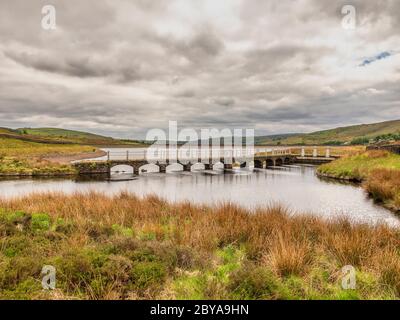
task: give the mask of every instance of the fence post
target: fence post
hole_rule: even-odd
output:
[[[128,162],[129,158],[129,152],[127,149],[126,154],[126,159]]]
[[[107,161],[110,161],[110,151],[107,151]]]

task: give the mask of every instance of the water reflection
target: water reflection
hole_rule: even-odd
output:
[[[273,203],[280,203],[291,209],[295,213],[310,213],[329,218],[345,216],[355,221],[372,223],[385,222],[393,225],[399,223],[398,218],[391,212],[373,203],[362,189],[352,184],[343,184],[332,180],[320,179],[315,176],[315,167],[301,165],[290,165],[268,169],[255,169],[254,171],[247,169],[233,170],[229,174],[219,170],[163,173],[144,173],[138,177],[124,173],[117,176],[113,175],[114,181],[107,180],[107,176],[101,176],[71,180],[42,179],[38,180],[26,179],[0,181],[0,191],[2,196],[7,197],[42,191],[60,191],[70,193],[78,191],[94,191],[103,192],[110,195],[123,191],[133,192],[138,195],[156,194],[171,201],[179,201],[186,200],[198,203],[212,204],[226,202],[233,202],[251,209],[258,207],[264,207]]]

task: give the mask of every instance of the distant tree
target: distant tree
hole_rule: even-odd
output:
[[[370,140],[369,138],[365,137],[361,137],[353,139],[350,143],[352,145],[364,145],[369,144]]]
[[[338,146],[343,145],[343,142],[342,141],[334,140],[333,141],[329,141],[322,144],[324,145],[331,146]]]

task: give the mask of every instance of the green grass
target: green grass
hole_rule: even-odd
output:
[[[367,178],[372,171],[376,169],[385,169],[400,170],[400,155],[386,152],[364,152],[356,155],[344,157],[333,162],[323,165],[318,168],[319,173],[339,178],[351,179],[361,181]]]
[[[89,146],[74,145],[54,144],[46,144],[15,139],[0,137],[0,174],[15,175],[47,175],[74,174],[75,172],[74,168],[67,164],[61,164],[49,162],[44,159],[49,156],[75,155],[92,152],[96,150],[96,148]]]
[[[399,213],[400,209],[400,155],[378,150],[365,152],[357,155],[347,156],[333,162],[321,166],[317,169],[318,175],[335,178],[359,181],[365,189],[374,200],[381,203],[386,207]]]
[[[362,143],[380,136],[385,138],[385,135],[392,134],[397,137],[400,133],[400,120],[396,120],[394,121],[390,121],[378,123],[357,125],[345,127],[341,127],[333,129],[315,132],[307,134],[297,134],[286,136],[259,137],[255,140],[257,144],[274,145],[279,144],[286,145],[320,145],[324,144],[335,145],[346,143],[357,142],[358,139]]]
[[[134,140],[122,139],[116,139],[86,132],[55,128],[24,128],[16,129],[0,128],[0,136],[4,138],[8,138],[25,141],[32,142],[54,144],[67,144],[90,145],[110,145],[108,146],[117,145],[144,146],[142,142]]]
[[[85,132],[71,130],[67,130],[55,128],[22,128],[17,130],[22,136],[29,135],[51,140],[60,141],[79,144],[114,144],[115,140],[112,138],[102,136]]]

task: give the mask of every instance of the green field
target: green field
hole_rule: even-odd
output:
[[[31,176],[48,175],[55,175],[76,174],[75,169],[69,164],[68,157],[72,159],[76,156],[84,154],[93,154],[98,151],[97,146],[110,146],[123,145],[132,147],[139,146],[143,146],[143,144],[137,141],[123,140],[115,139],[85,132],[52,128],[30,128],[16,129],[0,128],[0,175],[27,175]]]
[[[261,145],[275,145],[279,144],[286,145],[320,145],[324,144],[331,145],[354,144],[367,144],[371,139],[374,142],[396,140],[400,140],[400,120],[393,121],[390,121],[378,123],[357,125],[332,129],[305,134],[282,135],[259,137],[256,138],[256,144]]]
[[[91,146],[86,146],[70,144],[47,144],[8,138],[0,137],[0,175],[49,175],[70,174],[74,174],[75,170],[70,165],[54,163],[46,160],[45,158],[50,156],[77,155],[83,153],[88,153],[95,152],[97,149]]]
[[[64,144],[102,145],[109,145],[107,146],[118,145],[143,146],[142,142],[134,140],[120,139],[116,139],[95,134],[73,130],[69,130],[54,128],[24,128],[16,129],[0,128],[0,135],[1,137],[41,143]]]

